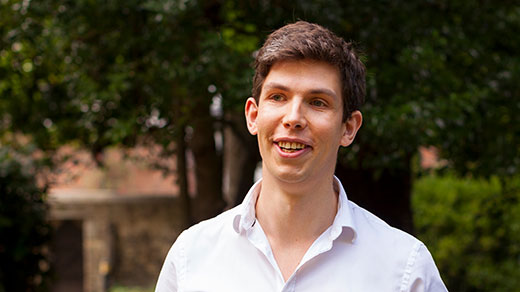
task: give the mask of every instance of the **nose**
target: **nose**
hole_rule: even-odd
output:
[[[303,105],[301,101],[294,97],[287,105],[285,114],[282,121],[285,128],[290,129],[302,129],[306,127],[307,123],[305,117]]]

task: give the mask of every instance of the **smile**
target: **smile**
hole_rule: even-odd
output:
[[[291,142],[279,141],[277,144],[283,152],[292,153],[303,149],[307,147],[307,145],[301,143],[295,142]]]

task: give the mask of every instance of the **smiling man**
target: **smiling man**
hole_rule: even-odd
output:
[[[174,244],[167,256],[155,291],[372,291],[447,291],[430,254],[425,246],[415,238],[388,225],[367,211],[348,200],[344,188],[334,174],[338,150],[342,146],[347,147],[352,143],[362,123],[362,115],[359,110],[365,96],[365,69],[351,45],[321,26],[301,21],[280,28],[269,36],[256,58],[252,97],[247,100],[245,110],[248,128],[251,134],[256,135],[262,160],[262,179],[253,185],[242,204],[212,219],[200,223],[183,232]]]

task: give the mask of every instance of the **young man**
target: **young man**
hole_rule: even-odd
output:
[[[334,175],[338,147],[351,145],[362,122],[362,115],[359,110],[365,95],[365,68],[349,44],[321,26],[300,21],[283,27],[271,34],[256,57],[252,97],[247,100],[245,110],[248,128],[251,134],[256,135],[262,159],[262,179],[252,187],[242,204],[214,218],[191,227],[180,235],[168,254],[156,287],[156,292],[179,291],[395,291],[446,291],[430,253],[420,241],[405,233],[391,227],[370,213],[348,200],[340,181]]]

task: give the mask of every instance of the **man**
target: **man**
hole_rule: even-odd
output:
[[[245,108],[247,126],[251,134],[256,135],[262,160],[262,179],[252,187],[242,204],[216,217],[193,226],[180,235],[168,254],[157,283],[156,291],[377,291],[446,291],[430,253],[422,243],[408,234],[391,227],[370,213],[348,200],[340,181],[334,177],[338,148],[352,143],[362,123],[362,115],[359,110],[365,96],[365,68],[349,44],[321,26],[300,21],[283,27],[270,35],[256,57],[253,96],[247,100]]]

